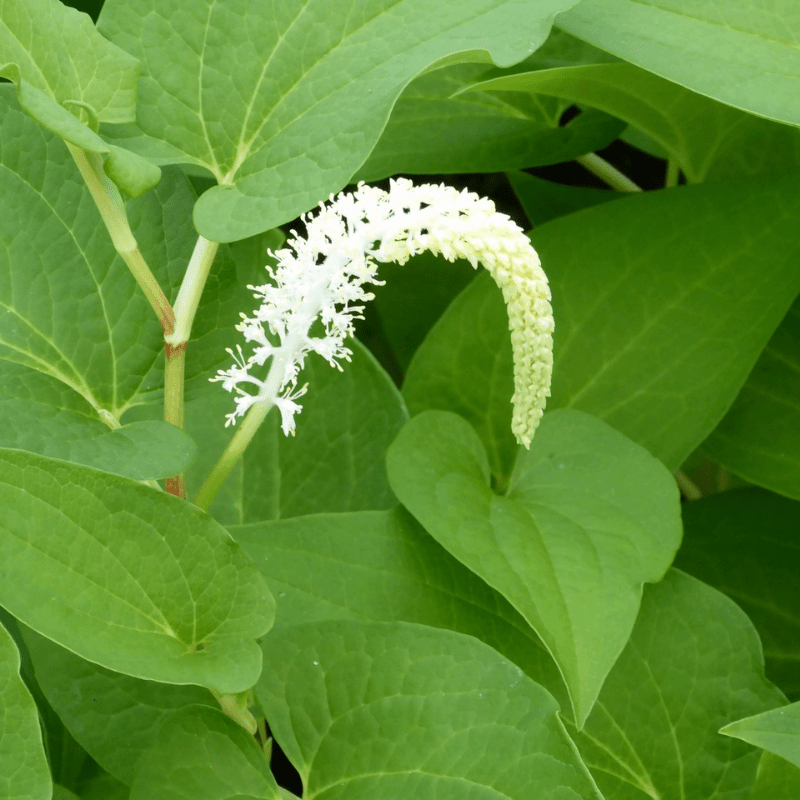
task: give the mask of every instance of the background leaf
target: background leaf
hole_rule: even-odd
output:
[[[722,6],[710,0],[653,0],[645,4],[631,0],[585,0],[577,6],[559,15],[557,22],[560,28],[641,67],[700,93],[761,116],[794,124],[800,124],[800,70],[798,30],[800,11],[792,2],[769,7],[752,0],[729,0]]]
[[[281,800],[281,795],[262,752],[253,737],[239,725],[218,710],[200,706],[194,706],[173,714],[163,725],[150,750],[144,757],[130,794],[130,800],[178,800],[183,797],[198,800],[215,800],[219,798],[239,798],[251,800]]]
[[[252,686],[261,668],[260,653],[253,640],[271,627],[275,606],[267,586],[251,562],[217,523],[189,504],[126,479],[8,449],[0,453],[0,502],[5,512],[0,527],[0,559],[6,576],[0,586],[0,602],[15,616],[40,633],[81,655],[110,669],[141,678],[179,684],[197,683],[224,694],[243,691]]]
[[[324,514],[231,527],[231,532],[267,578],[277,600],[276,627],[338,619],[411,622],[458,631],[479,638],[518,665],[529,677],[545,686],[561,703],[563,713],[569,713],[569,701],[556,666],[529,625],[505,598],[450,555],[401,506],[389,511]]]
[[[786,761],[768,752],[763,752],[761,758],[755,784],[749,800],[772,800],[779,797],[795,797],[800,791],[800,769]]]
[[[329,621],[276,630],[265,643],[265,669],[255,691],[276,739],[302,777],[305,798],[364,798],[451,797],[455,796],[525,798],[561,795],[596,800],[600,798],[557,714],[557,704],[549,694],[486,645],[452,632],[412,624]]]
[[[36,680],[50,703],[83,748],[110,774],[128,786],[133,782],[142,755],[151,747],[160,727],[170,714],[187,705],[206,704],[218,709],[218,704],[207,690],[194,686],[178,686],[146,681],[113,672],[83,659],[26,627],[23,636],[32,658]]]
[[[800,702],[771,710],[727,724],[720,732],[747,742],[782,757],[797,767],[800,767]]]
[[[0,623],[0,796],[14,800],[50,800],[52,789],[50,772],[44,750],[36,705],[20,676],[20,658],[14,642],[4,626]]]
[[[545,39],[554,14],[573,4],[575,0],[539,0],[534,4],[520,0],[466,0],[455,5],[417,0],[383,1],[365,6],[355,0],[292,0],[274,7],[237,0],[223,4],[202,0],[188,14],[181,0],[107,0],[98,23],[101,32],[143,62],[138,105],[138,127],[116,132],[116,141],[162,163],[190,163],[206,168],[221,185],[203,194],[194,213],[197,229],[206,237],[219,242],[240,239],[292,219],[347,183],[372,150],[401,91],[412,79],[435,62],[493,60],[502,66],[523,59]]]
[[[496,172],[570,161],[577,157],[606,147],[619,136],[625,124],[608,115],[592,111],[579,114],[561,127],[560,118],[570,103],[549,97],[518,93],[475,92],[453,97],[486,72],[486,64],[462,64],[441,69],[415,79],[398,98],[386,127],[367,161],[355,175],[353,181],[373,181],[399,173],[430,174]]]
[[[602,423],[576,411],[545,414],[529,451],[522,451],[505,496],[492,493],[485,453],[469,423],[450,413],[426,412],[409,421],[390,448],[387,463],[391,485],[400,500],[447,550],[509,600],[540,636],[558,665],[568,689],[579,726],[583,724],[608,673],[627,640],[638,612],[642,583],[660,579],[672,560],[681,538],[677,489],[671,476],[648,453]]]
[[[677,160],[689,183],[785,169],[800,162],[800,130],[759,118],[710,99],[628,63],[582,65],[486,77],[474,86],[475,90],[540,93],[591,106],[613,115],[642,131],[662,148],[669,157]]]
[[[740,489],[722,493],[685,505],[683,509],[685,532],[684,543],[675,561],[678,566],[727,594],[741,606],[756,626],[764,645],[768,676],[792,699],[800,699],[800,588],[796,579],[800,566],[800,556],[797,545],[797,532],[800,527],[800,503],[757,489]]]
[[[800,302],[796,301],[766,346],[731,408],[703,445],[703,449],[716,461],[750,482],[800,501],[800,432],[797,423],[800,406]]]
[[[676,570],[671,570],[662,582],[645,587],[641,610],[630,640],[607,679],[596,706],[583,731],[573,734],[583,757],[607,800],[642,800],[646,798],[694,798],[744,800],[748,797],[760,755],[750,747],[718,735],[719,727],[743,715],[759,712],[783,703],[782,695],[764,679],[760,642],[752,624],[734,603],[704,584]]]

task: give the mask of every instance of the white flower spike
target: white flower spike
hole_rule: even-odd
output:
[[[414,185],[407,179],[392,180],[389,192],[360,184],[355,192],[337,195],[314,216],[304,216],[307,237],[301,238],[293,231],[287,248],[271,254],[278,261],[275,269],[268,268],[274,283],[251,288],[262,305],[237,326],[252,347],[251,355],[230,351],[236,363],[230,369],[221,371],[211,380],[222,382],[224,389],[237,392],[235,411],[228,415],[226,424],[232,424],[254,404],[278,405],[285,434],[294,433],[294,416],[302,407],[294,401],[306,392],[296,387],[296,380],[307,353],[315,351],[340,370],[340,359],[350,360],[351,351],[343,345],[365,303],[374,297],[363,288],[369,284],[377,285],[377,262],[401,263],[426,250],[451,260],[465,258],[475,267],[482,263],[501,288],[509,313],[515,377],[512,429],[518,441],[528,448],[550,392],[553,320],[548,283],[537,255],[523,231],[487,199],[443,185]],[[254,368],[261,367],[271,358],[270,370],[264,381],[253,376]],[[312,325],[320,319],[322,335],[312,335]],[[257,389],[253,394],[242,387],[250,385]]]

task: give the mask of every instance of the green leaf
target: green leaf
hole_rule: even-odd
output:
[[[736,721],[727,725],[719,731],[724,734],[740,739],[781,757],[800,768],[800,702],[774,709]]]
[[[511,431],[511,397],[513,393],[513,366],[507,309],[501,293],[488,273],[481,273],[452,303],[430,331],[411,362],[403,386],[403,395],[412,416],[427,410],[447,410],[459,414],[471,424],[480,437],[488,454],[490,472],[502,483],[506,482],[513,468],[519,447]]]
[[[615,63],[574,66],[502,75],[480,81],[472,87],[479,92],[507,91],[516,94],[522,91],[553,96],[592,106],[615,116],[645,133],[678,162],[689,182],[702,182],[709,179],[783,170],[800,162],[800,130],[758,118],[739,110],[726,106],[630,64]]]
[[[106,173],[129,195],[136,197],[156,185],[160,178],[160,170],[145,159],[127,150],[110,145],[96,132],[99,122],[125,123],[134,121],[139,68],[138,60],[105,39],[97,32],[89,17],[55,0],[4,0],[0,22],[0,75],[16,83],[19,103],[30,116],[50,131],[80,148],[106,155]]]
[[[276,626],[289,626],[315,621],[338,619],[410,622],[453,630],[478,638],[503,654],[562,701],[562,712],[569,706],[561,679],[553,662],[524,618],[499,594],[444,550],[401,506],[389,511],[324,514],[231,527],[230,531],[269,581],[277,600]]]
[[[776,798],[791,798],[800,796],[800,769],[786,761],[768,752],[763,752],[761,758],[755,783],[749,800],[776,800]]]
[[[442,546],[504,596],[534,628],[554,658],[565,680],[579,726],[584,722],[607,675],[628,639],[638,611],[643,582],[660,580],[672,559],[681,539],[678,491],[670,474],[644,450],[599,421],[576,411],[546,414],[529,451],[521,452],[507,493],[502,497],[491,490],[485,449],[467,421],[446,412],[427,412],[411,419],[394,442],[387,457],[390,482],[399,499]]]
[[[703,798],[707,800],[747,800],[758,762],[758,753],[748,746],[717,734],[722,725],[746,714],[756,713],[783,703],[782,695],[763,677],[763,660],[758,637],[749,620],[734,603],[704,584],[676,570],[671,570],[662,582],[645,587],[641,610],[630,640],[607,679],[596,706],[583,731],[573,733],[577,746],[606,798],[617,800],[642,800],[646,798]]]
[[[220,800],[224,798],[247,800],[283,800],[280,791],[269,769],[267,760],[253,737],[235,722],[217,710],[200,706],[194,706],[175,713],[165,722],[142,761],[131,791],[130,800]]]
[[[13,800],[50,800],[52,789],[49,767],[45,756],[36,705],[20,676],[20,656],[14,642],[4,626],[0,624],[0,796]]]
[[[82,800],[76,794],[62,786],[58,785],[53,786],[52,800]]]
[[[800,71],[796,31],[800,22],[800,11],[795,4],[766,5],[750,0],[728,0],[722,5],[711,0],[651,0],[647,4],[630,0],[586,0],[560,15],[557,20],[559,27],[574,35],[660,76],[730,105],[778,121],[800,124]]]
[[[800,555],[797,548],[797,532],[800,528],[800,503],[757,489],[742,489],[723,493],[684,505],[685,540],[676,560],[678,566],[730,596],[745,610],[757,628],[764,645],[768,677],[775,682],[793,699],[800,699],[800,589],[797,578],[800,568]]]
[[[570,186],[552,182],[524,172],[511,172],[507,176],[533,227],[573,212],[609,201],[625,197],[623,193],[610,190],[604,190]]]
[[[549,408],[574,407],[596,415],[658,456],[671,469],[677,468],[723,418],[767,342],[800,289],[796,224],[800,209],[796,175],[785,177],[694,186],[647,193],[596,206],[547,223],[536,230],[531,238],[550,279],[555,320],[553,386]]]
[[[129,800],[130,791],[129,787],[108,775],[103,773],[81,784],[81,800]]]
[[[77,113],[83,108],[96,126],[97,122],[125,123],[134,121],[138,72],[138,60],[105,39],[96,30],[89,16],[54,0],[3,0],[0,35],[0,74],[15,81],[23,81],[57,103],[64,105]],[[15,69],[13,76],[7,72],[12,65]]]
[[[265,644],[265,669],[255,690],[278,743],[299,772],[304,784],[303,798],[394,798],[422,797],[525,798],[560,796],[599,800],[599,795],[559,718],[557,704],[547,692],[483,643],[453,632],[403,623],[326,622],[275,630]]]
[[[32,659],[36,680],[50,704],[75,738],[100,766],[117,779],[129,786],[133,781],[142,755],[150,748],[161,725],[170,714],[186,705],[199,704],[218,705],[209,692],[196,686],[178,686],[146,681],[115,673],[81,658],[26,627],[22,633]]]
[[[325,511],[347,511],[390,508],[397,504],[388,483],[384,462],[387,448],[408,417],[403,401],[393,383],[365,348],[354,340],[347,345],[353,350],[352,360],[340,373],[319,357],[309,357],[298,381],[309,384],[309,391],[302,399],[303,410],[297,420],[296,436],[286,437],[280,429],[278,411],[273,410],[227,481],[210,510],[224,524],[282,518]],[[187,487],[191,497],[233,435],[224,425],[224,416],[233,406],[232,396],[211,384],[205,394],[187,405],[187,429],[205,443]]]
[[[261,667],[260,651],[253,640],[269,630],[274,616],[274,600],[254,565],[216,522],[189,504],[132,481],[85,468],[16,451],[0,451],[0,506],[5,510],[0,526],[0,560],[5,574],[0,589],[0,603],[28,626],[76,653],[107,668],[144,679],[206,686],[224,694],[242,692],[254,684]]]
[[[0,447],[26,450],[50,457],[69,461],[138,480],[163,478],[183,472],[194,460],[197,448],[190,436],[182,430],[161,421],[140,422],[111,429],[75,391],[51,377],[21,365],[5,362],[0,365],[3,384],[0,400],[0,417],[12,423],[0,427]]]
[[[524,93],[473,93],[452,97],[486,72],[486,64],[463,64],[445,68],[419,77],[408,86],[395,105],[386,128],[367,161],[355,175],[352,181],[373,181],[399,173],[420,174],[495,172],[565,162],[607,146],[619,136],[625,124],[608,115],[592,111],[580,114],[560,128],[559,123],[563,112],[569,104],[543,96],[533,97]]]
[[[182,0],[107,0],[98,23],[101,32],[142,61],[137,126],[116,131],[116,141],[161,163],[191,163],[207,169],[221,185],[203,194],[194,212],[198,231],[215,242],[238,239],[291,220],[345,185],[366,159],[383,130],[394,102],[408,83],[431,64],[492,60],[504,66],[523,59],[546,38],[554,14],[573,4],[575,0],[540,0],[533,4],[519,0],[464,0],[458,3],[431,3],[426,0],[386,0],[366,6],[357,0],[289,0],[276,7],[236,0],[221,4],[211,0],[198,0],[187,15]]]
[[[797,422],[800,411],[800,301],[796,301],[766,346],[731,408],[703,445],[703,449],[716,461],[750,482],[800,501],[800,433]]]

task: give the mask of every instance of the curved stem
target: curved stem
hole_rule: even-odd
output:
[[[264,400],[253,405],[246,414],[224,452],[206,479],[194,500],[194,504],[203,510],[208,511],[217,493],[227,478],[236,463],[242,455],[270,410],[274,404],[271,400]]]
[[[115,184],[107,177],[103,168],[102,159],[98,154],[85,151],[67,142],[67,146],[88,187],[118,253],[125,262],[150,303],[158,318],[165,335],[171,334],[174,329],[175,317],[171,305],[141,253],[129,225],[123,200]]]
[[[676,159],[672,158],[668,158],[665,181],[665,188],[671,188],[678,185],[680,172],[680,166]]]
[[[613,189],[624,192],[642,192],[641,188],[615,167],[607,161],[595,153],[592,153],[576,158],[577,162]]]
[[[165,341],[169,344],[175,346],[185,345],[189,340],[193,322],[207,279],[211,267],[220,244],[199,236],[182,282],[174,305],[175,325],[173,332],[165,337]]]

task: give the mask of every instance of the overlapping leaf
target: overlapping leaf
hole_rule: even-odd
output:
[[[561,723],[555,699],[492,649],[472,638],[444,630],[403,623],[325,622],[289,627],[275,632],[265,642],[265,669],[256,688],[257,699],[266,712],[274,737],[302,777],[305,798],[359,798],[458,797],[526,799],[551,795],[597,800],[601,797]]]
[[[712,800],[748,798],[758,764],[759,752],[740,742],[718,735],[719,727],[746,714],[754,714],[784,703],[782,696],[764,677],[760,643],[751,623],[735,604],[710,587],[674,569],[661,583],[645,587],[641,610],[629,642],[604,685],[596,707],[583,730],[574,734],[579,750],[607,799],[636,800],[647,798],[701,798]]]
[[[275,605],[264,581],[252,563],[217,523],[189,504],[123,478],[21,452],[5,450],[0,458],[0,503],[5,511],[0,526],[0,559],[5,573],[0,588],[0,603],[31,628],[84,657],[110,669],[141,678],[172,683],[205,685],[223,694],[244,691],[254,683],[262,664],[254,639],[269,630]]]
[[[273,5],[234,0],[224,3],[202,0],[188,9],[181,0],[107,0],[98,24],[103,34],[143,62],[136,129],[118,131],[118,142],[163,163],[191,163],[207,169],[221,185],[203,194],[194,213],[198,230],[213,241],[231,241],[289,221],[347,183],[374,146],[401,91],[412,79],[436,61],[484,61],[488,55],[503,66],[523,59],[545,39],[554,14],[572,5],[575,0],[539,0],[534,4],[517,0],[465,0],[456,4],[411,0],[364,4],[355,0],[294,0]]]
[[[478,92],[452,97],[486,72],[486,64],[464,64],[446,68],[424,75],[412,82],[398,99],[386,128],[367,161],[352,180],[374,181],[397,173],[424,174],[496,172],[570,161],[579,156],[608,146],[622,131],[624,123],[606,114],[591,111],[574,117],[564,126],[559,125],[561,116],[569,103],[555,98],[518,93]]]
[[[566,682],[578,723],[583,724],[608,673],[628,639],[638,610],[643,582],[659,580],[671,562],[681,537],[677,488],[667,470],[647,452],[602,423],[580,412],[560,411],[545,416],[529,450],[521,452],[506,496],[497,495],[491,489],[486,453],[474,430],[462,419],[450,413],[428,412],[411,419],[390,448],[387,463],[391,485],[400,500],[449,552],[498,591],[528,620],[553,656]]]
[[[615,63],[574,66],[505,75],[481,81],[474,86],[478,90],[540,93],[591,105],[621,119],[645,133],[679,164],[689,182],[781,170],[800,163],[800,130],[758,118],[710,99],[630,64]]]
[[[395,507],[392,511],[325,514],[232,527],[230,532],[252,558],[269,581],[277,600],[276,626],[290,626],[308,622],[339,619],[410,622],[453,630],[481,639],[510,660],[559,699],[564,713],[568,712],[569,701],[555,665],[524,618],[499,594],[454,558],[423,530],[405,509]]]
[[[282,800],[283,796],[270,771],[267,760],[253,737],[239,725],[217,710],[201,706],[191,706],[174,714],[165,722],[142,761],[130,793],[130,800],[178,800],[185,797],[194,800],[216,800],[220,798],[240,798],[250,800]]]
[[[50,774],[44,750],[36,705],[20,676],[20,657],[13,640],[4,627],[0,623],[0,796],[11,799],[50,800],[52,789]]]
[[[800,302],[796,301],[765,348],[730,410],[703,445],[704,449],[714,460],[751,482],[800,501],[800,427],[797,423],[800,413]]]
[[[684,508],[685,541],[676,559],[677,565],[732,597],[747,613],[757,628],[764,646],[768,677],[793,699],[800,699],[800,587],[796,578],[800,568],[800,556],[797,545],[797,534],[800,529],[800,503],[757,489],[743,489],[726,492],[688,504]]]
[[[777,708],[727,724],[720,733],[740,739],[782,757],[800,769],[800,703],[794,703],[787,706]]]
[[[160,727],[170,714],[187,705],[207,704],[219,708],[209,691],[196,686],[178,686],[146,681],[112,672],[94,663],[85,660],[26,627],[23,633],[33,664],[36,681],[49,702],[81,746],[108,772],[126,785],[130,785],[136,774],[139,760],[151,746]]]
[[[709,0],[653,0],[643,3],[632,0],[585,0],[574,8],[559,15],[557,22],[562,29],[632,63],[700,93],[761,116],[797,125],[800,121],[800,9],[792,2],[766,5],[755,0],[727,0],[723,5]]]

